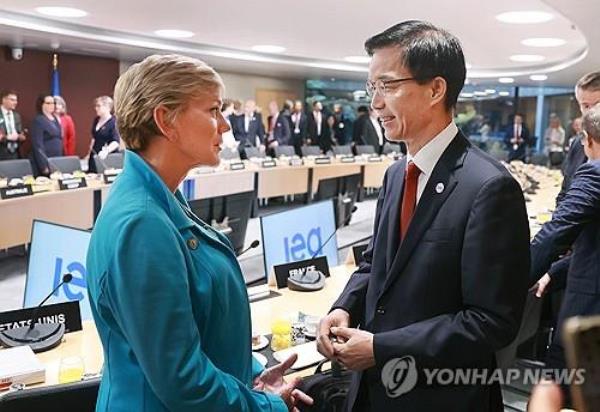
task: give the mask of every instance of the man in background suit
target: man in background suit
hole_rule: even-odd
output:
[[[354,126],[359,128],[353,131],[353,140],[356,145],[368,145],[373,146],[375,153],[381,154],[384,142],[384,132],[376,113],[373,109],[369,109],[367,113],[360,116]]]
[[[294,147],[296,155],[301,156],[301,148],[306,142],[308,126],[308,120],[306,115],[303,110],[303,105],[301,101],[297,100],[294,104],[293,112],[292,112],[290,117],[291,139],[291,143]]]
[[[525,161],[526,155],[526,148],[530,141],[530,137],[529,130],[523,122],[523,116],[518,113],[514,115],[513,124],[507,127],[505,141],[509,149],[509,153],[508,162],[515,160]]]
[[[0,95],[1,100],[0,115],[0,160],[15,159],[19,158],[19,153],[18,151],[20,142],[25,141],[25,135],[23,129],[20,115],[15,110],[18,103],[18,98],[16,92],[12,91],[3,91]]]
[[[276,101],[270,101],[269,106],[270,113],[269,120],[269,131],[265,143],[267,150],[267,154],[275,158],[274,148],[280,145],[289,145],[291,136],[289,121],[283,112],[280,112]]]
[[[252,99],[245,102],[243,114],[238,116],[232,116],[231,121],[234,137],[239,143],[238,149],[243,159],[245,157],[245,153],[243,149],[246,147],[259,147],[263,144],[265,132],[261,114],[256,112],[256,104]]]
[[[408,155],[387,170],[378,200],[372,239],[364,255],[365,261],[353,275],[330,312],[320,323],[317,341],[321,354],[339,361],[354,372],[347,400],[348,409],[355,411],[503,411],[500,384],[441,385],[436,381],[428,384],[423,368],[474,368],[492,373],[496,366],[495,353],[513,340],[518,330],[527,290],[529,227],[523,194],[519,185],[501,164],[471,144],[453,122],[453,111],[466,76],[464,57],[459,41],[449,33],[426,22],[406,20],[367,40],[366,49],[371,57],[367,89],[372,98],[372,106],[382,121],[388,140],[407,142]]]
[[[588,161],[579,167],[574,176],[569,188],[557,206],[551,221],[544,225],[531,244],[531,263],[530,278],[532,283],[539,279],[561,255],[571,249],[570,262],[566,279],[566,291],[561,307],[555,335],[547,353],[546,368],[561,369],[566,367],[564,349],[562,345],[561,332],[565,319],[574,316],[600,315],[600,298],[598,262],[600,258],[600,186],[600,104],[584,113],[583,122],[585,136],[581,143]],[[568,389],[563,387],[567,396]]]
[[[307,145],[318,145],[322,149],[327,146],[324,136],[327,129],[326,116],[323,112],[323,107],[321,102],[315,101],[313,104],[313,108],[312,112],[308,115],[308,130]]]

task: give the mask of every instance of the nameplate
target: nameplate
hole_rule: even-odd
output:
[[[368,162],[382,162],[382,161],[381,157],[377,156],[371,156],[368,158]]]
[[[244,170],[245,168],[245,164],[242,162],[231,162],[229,166],[230,170],[234,171],[237,170]]]
[[[103,176],[104,183],[108,184],[112,184],[116,179],[119,175],[119,173],[111,174],[104,173]]]
[[[0,188],[0,199],[9,199],[33,195],[32,186],[30,185],[18,185],[16,186],[12,186]]]
[[[302,158],[293,158],[289,160],[289,165],[292,166],[300,166],[304,165],[304,162]]]
[[[261,164],[263,168],[271,168],[276,167],[276,162],[273,160],[263,160]]]
[[[326,277],[330,276],[329,268],[326,255],[314,259],[310,259],[284,264],[274,266],[274,270],[276,279],[277,287],[280,288],[287,287],[287,280],[292,274],[303,273],[310,269],[314,269],[323,273]]]
[[[45,305],[40,308],[37,315],[36,323],[41,323],[45,324],[54,323],[60,323],[64,324],[67,333],[82,330],[82,325],[79,301],[69,301],[69,302]],[[0,331],[23,327],[30,325],[32,316],[37,308],[27,308],[23,309],[10,311],[0,313]]]
[[[355,157],[353,156],[342,156],[341,159],[341,163],[355,163],[356,161]]]
[[[81,177],[77,178],[71,178],[59,179],[59,189],[62,190],[69,190],[87,187],[87,184],[85,178]]]
[[[365,261],[363,254],[366,250],[368,246],[368,244],[364,244],[362,245],[352,246],[352,251],[355,265],[358,266]]]
[[[331,158],[327,156],[318,156],[320,157],[316,157],[314,162],[318,165],[321,164],[331,164]]]

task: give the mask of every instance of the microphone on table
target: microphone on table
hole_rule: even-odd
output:
[[[238,257],[244,254],[250,250],[255,248],[259,246],[260,245],[260,241],[256,239],[249,245],[249,246],[237,254],[237,258]]]
[[[34,352],[42,352],[53,348],[59,345],[65,332],[65,325],[62,323],[36,323],[37,316],[43,304],[61,287],[65,284],[71,282],[73,275],[69,273],[62,276],[61,282],[37,305],[32,314],[29,326],[21,327],[0,331],[0,343],[6,347],[12,347],[26,345],[30,346]]]
[[[311,259],[314,259],[322,250],[333,237],[341,227],[346,226],[350,221],[353,214],[357,210],[357,206],[353,206],[349,214],[341,225],[332,232],[331,234],[325,241],[311,257]]]

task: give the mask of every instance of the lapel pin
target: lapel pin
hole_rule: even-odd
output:
[[[435,189],[438,194],[442,193],[443,192],[445,187],[443,183],[441,183],[441,182],[437,184]]]

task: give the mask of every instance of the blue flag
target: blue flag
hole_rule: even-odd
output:
[[[51,78],[51,95],[55,96],[59,96],[61,95],[60,90],[60,80],[58,68],[58,55],[54,53],[53,58],[53,66]]]

